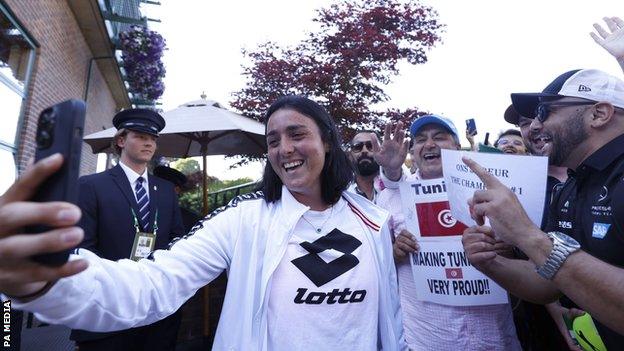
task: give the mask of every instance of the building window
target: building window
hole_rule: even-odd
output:
[[[0,106],[2,106],[2,125],[0,129],[0,194],[4,192],[16,178],[17,172],[16,160],[19,131],[21,125],[23,105],[26,95],[30,72],[35,53],[35,44],[18,23],[8,8],[0,1]]]

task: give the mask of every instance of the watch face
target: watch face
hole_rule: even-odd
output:
[[[550,233],[564,244],[564,245],[575,248],[580,248],[580,244],[574,239],[567,235],[559,232],[552,232]]]

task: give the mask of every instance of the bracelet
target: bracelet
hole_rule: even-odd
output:
[[[5,294],[8,297],[12,299],[18,299],[22,300],[32,298],[42,294],[48,290],[52,285],[54,283],[50,282],[47,282],[42,288],[32,293],[25,295],[20,296],[16,296]]]

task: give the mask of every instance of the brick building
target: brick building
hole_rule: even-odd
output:
[[[131,103],[115,55],[111,26],[104,18],[105,12],[97,0],[40,0],[36,1],[0,0],[0,99],[3,109],[3,126],[0,130],[0,192],[4,191],[33,156],[35,148],[34,137],[39,113],[46,107],[71,98],[85,100],[87,104],[85,135],[112,126],[112,117],[119,109],[129,107]],[[81,166],[81,174],[93,173],[96,168],[96,157],[84,143]],[[125,1],[135,5],[137,13],[139,1]]]
[[[141,3],[154,4],[154,1],[134,0],[0,0],[0,105],[3,109],[0,131],[0,195],[11,184],[33,156],[35,151],[35,135],[39,113],[45,108],[59,102],[72,98],[86,101],[85,135],[111,127],[114,114],[122,108],[127,108],[142,101],[131,99],[119,65],[119,53],[115,51],[115,44],[118,33],[133,24],[147,24],[146,19],[142,17],[139,9]],[[189,350],[196,346],[205,349],[211,344],[218,319],[225,291],[225,276],[212,283],[210,298],[206,300],[207,294],[203,289],[184,306],[183,322],[179,332],[179,340]],[[72,348],[72,343],[67,340],[68,330],[53,327],[39,328],[30,314],[25,316],[22,346],[26,349],[41,349],[43,343],[48,350],[67,350]],[[97,158],[88,145],[83,144],[81,163],[81,175],[95,173]]]

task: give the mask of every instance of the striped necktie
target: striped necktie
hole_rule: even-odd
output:
[[[138,205],[139,209],[139,221],[141,226],[144,231],[148,231],[149,207],[149,200],[144,186],[143,185],[144,177],[139,177],[136,182],[135,191]]]

